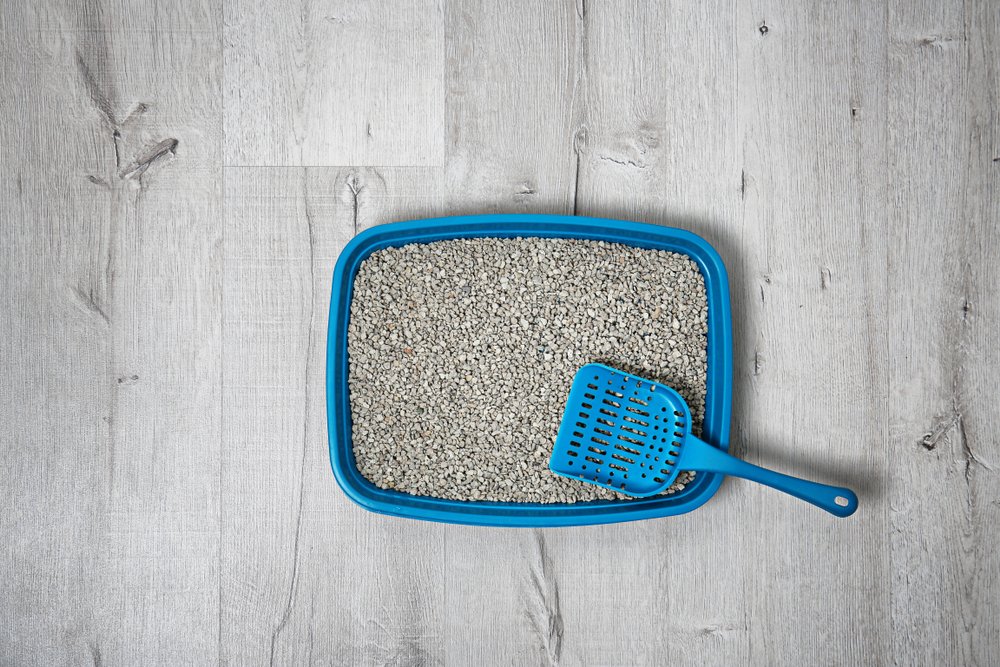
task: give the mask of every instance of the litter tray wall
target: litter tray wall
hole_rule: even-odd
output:
[[[685,254],[697,263],[704,277],[708,302],[707,385],[703,439],[728,451],[732,392],[732,330],[727,273],[718,253],[704,240],[691,232],[668,227],[609,219],[539,215],[484,215],[441,218],[393,223],[370,228],[354,238],[341,252],[334,270],[327,346],[327,406],[330,460],[337,483],[351,500],[372,512],[449,523],[518,527],[589,525],[663,517],[689,512],[707,502],[720,486],[722,475],[701,473],[684,490],[674,494],[638,500],[616,501],[605,500],[568,504],[512,503],[437,499],[378,488],[362,476],[355,466],[351,436],[352,431],[348,377],[347,333],[354,278],[363,259],[383,248],[461,238],[490,237],[500,238],[523,237],[569,238],[603,241]]]

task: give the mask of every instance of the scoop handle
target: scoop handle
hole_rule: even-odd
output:
[[[854,513],[858,506],[858,498],[854,492],[846,488],[831,486],[798,478],[757,466],[732,456],[692,435],[687,435],[677,468],[699,471],[723,473],[761,483],[810,503],[839,517],[847,517]]]

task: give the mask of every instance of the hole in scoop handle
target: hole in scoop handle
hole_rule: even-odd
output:
[[[708,444],[693,436],[688,435],[678,468],[709,472],[717,472],[750,480],[766,485],[810,503],[839,517],[848,517],[856,511],[858,502],[856,494],[849,489],[822,484],[798,478],[757,466],[732,456]]]

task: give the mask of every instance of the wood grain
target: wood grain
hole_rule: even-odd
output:
[[[154,661],[181,664],[214,660],[217,652],[221,308],[221,56],[218,6],[193,3],[183,15],[147,3],[129,10],[115,4],[42,3],[3,7],[2,93],[5,170],[2,221],[3,330],[2,405],[4,429],[0,481],[5,500],[0,520],[0,661],[4,664],[134,664]]]
[[[406,214],[413,201],[406,183],[426,183],[419,170],[321,169],[231,169],[226,170],[224,405],[221,580],[222,662],[233,664],[318,662],[322,664],[423,664],[442,661],[444,628],[443,526],[370,517],[352,505],[338,490],[329,469],[324,394],[327,314],[333,266],[339,252],[358,228]]]
[[[293,3],[262,3],[251,0],[229,0],[225,10],[225,95],[226,161],[230,165],[299,166],[336,165],[442,165],[444,144],[444,63],[443,6],[438,0],[398,3],[360,2],[353,0]]]
[[[896,179],[889,258],[889,316],[895,327],[890,382],[891,453],[893,458],[889,529],[892,567],[892,650],[901,663],[948,662],[959,664],[991,664],[1000,656],[1000,598],[997,594],[1000,559],[994,546],[1000,538],[1000,442],[996,437],[999,413],[994,398],[1000,376],[995,340],[1000,318],[996,293],[999,275],[995,258],[1000,245],[999,163],[997,40],[1000,34],[995,6],[973,2],[962,10],[952,7],[917,13],[905,3],[893,9],[890,52],[892,157],[900,178]]]
[[[744,314],[737,368],[743,387],[736,422],[736,443],[747,459],[805,476],[854,486],[862,499],[860,511],[850,520],[819,527],[814,515],[760,487],[745,487],[746,515],[763,537],[746,535],[742,554],[759,569],[747,584],[747,617],[770,621],[750,624],[751,662],[782,663],[787,661],[863,663],[873,655],[887,655],[887,639],[878,616],[888,603],[888,562],[882,539],[885,523],[886,408],[885,233],[879,221],[886,197],[881,168],[886,158],[880,119],[884,114],[885,52],[877,26],[885,24],[884,15],[860,5],[765,5],[741,12],[739,101],[742,151],[741,308]],[[872,38],[855,29],[858,23],[877,27]],[[779,641],[773,636],[776,627],[790,629]]]
[[[997,112],[1000,17],[990,3],[867,3],[529,1],[510,6],[475,0],[429,0],[405,4],[336,0],[275,4],[214,0],[183,4],[46,1],[0,7],[0,135],[6,160],[1,190],[0,443],[0,664],[640,665],[645,664],[995,664],[1000,662],[1000,443],[997,255],[1000,250],[1000,120]],[[732,449],[749,460],[859,490],[861,510],[845,522],[763,488],[732,479],[697,513],[667,520],[587,528],[524,530],[448,526],[375,516],[353,505],[335,486],[327,455],[324,372],[330,282],[336,256],[356,232],[392,220],[481,212],[571,213],[635,219],[691,229],[719,248],[730,273],[735,355]]]

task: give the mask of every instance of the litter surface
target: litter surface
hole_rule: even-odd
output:
[[[354,450],[359,472],[378,487],[419,495],[458,500],[557,503],[629,498],[609,490],[552,475],[547,463],[575,372],[586,363],[602,362],[674,387],[691,407],[694,431],[699,433],[705,404],[707,308],[704,282],[696,264],[684,255],[599,241],[532,238],[477,238],[414,244],[377,251],[364,261],[355,278],[348,337],[349,374]],[[694,476],[685,471],[666,492],[681,490]]]

